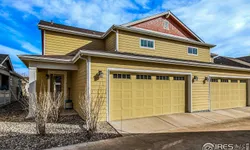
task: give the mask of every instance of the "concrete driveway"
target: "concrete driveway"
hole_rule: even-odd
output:
[[[165,132],[182,131],[188,128],[193,127],[211,124],[215,124],[217,123],[231,121],[237,119],[248,117],[250,117],[250,107],[241,107],[243,108],[238,108],[228,109],[218,110],[210,112],[187,113],[157,116],[144,118],[134,119],[129,120],[115,121],[110,122],[111,125],[120,133],[124,135],[128,134],[151,133],[160,133]]]

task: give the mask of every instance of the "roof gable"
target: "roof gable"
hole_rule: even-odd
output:
[[[0,54],[0,59],[1,63],[0,61],[0,66],[2,66],[6,68],[6,69],[10,71],[14,71],[14,69],[12,65],[11,61],[8,55],[2,54]]]
[[[185,38],[190,39],[191,39],[204,43],[204,41],[200,38],[190,29],[182,22],[170,11],[163,13],[152,16],[142,19],[125,24],[122,25],[122,26],[138,28],[148,30],[159,32]],[[169,22],[169,27],[167,30],[164,26],[164,25],[166,21]]]

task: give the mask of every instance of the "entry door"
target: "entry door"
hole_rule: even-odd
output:
[[[51,73],[51,79],[53,79],[49,81],[51,81],[50,88],[51,86],[50,91],[51,92],[52,92],[58,96],[58,94],[62,94],[63,96],[64,86],[64,82],[63,84],[64,80],[64,76],[59,74],[54,74],[52,75]]]

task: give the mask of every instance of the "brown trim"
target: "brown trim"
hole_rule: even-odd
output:
[[[44,30],[41,30],[41,34],[42,44],[42,55],[44,55]]]

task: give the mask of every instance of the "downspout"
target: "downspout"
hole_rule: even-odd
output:
[[[90,114],[91,116],[90,111],[91,107],[90,109],[91,98],[90,85],[91,80],[90,82],[90,64],[91,58],[89,55],[88,58],[85,58],[81,57],[81,56],[80,54],[79,59],[85,60],[86,62],[86,71],[87,69],[86,73],[87,71],[86,75],[87,89],[86,87],[87,91],[86,89],[87,93],[87,98],[88,102],[89,106],[88,104],[88,111],[89,109],[88,114],[89,119],[91,119]],[[89,126],[87,123],[87,127],[89,130]]]

